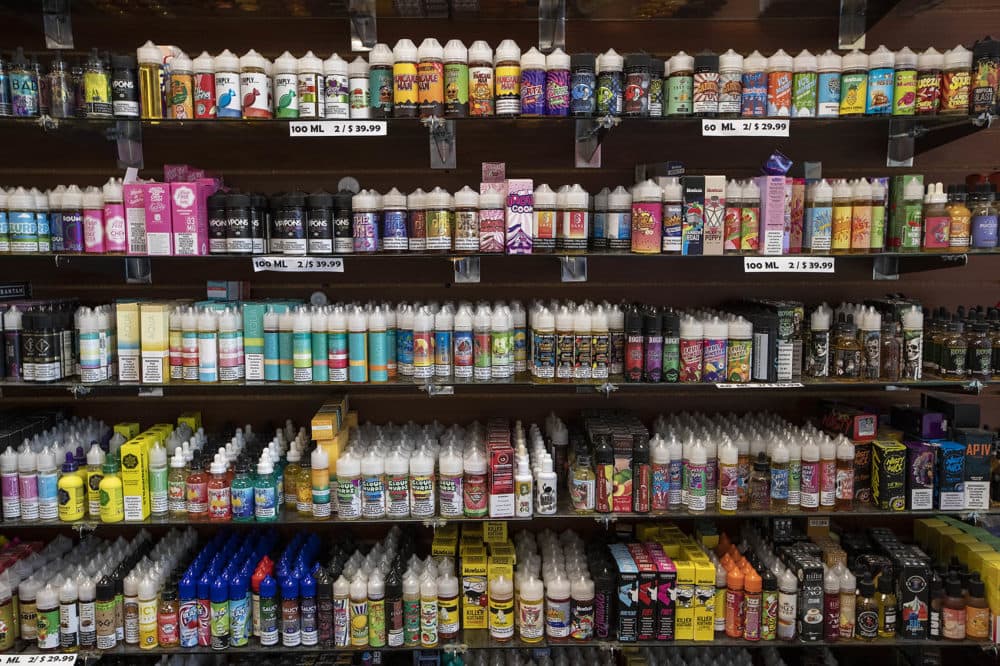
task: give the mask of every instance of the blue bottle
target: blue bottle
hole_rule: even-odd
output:
[[[250,604],[248,580],[241,572],[232,577],[229,584],[229,609],[230,631],[230,644],[234,647],[240,647],[248,644],[250,635]]]
[[[867,90],[866,115],[891,115],[894,89],[895,64],[895,53],[881,45],[869,55],[869,66]]]

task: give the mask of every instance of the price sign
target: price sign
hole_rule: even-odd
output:
[[[719,389],[778,389],[803,388],[802,382],[772,382],[768,383],[760,382],[749,382],[747,383],[718,383],[714,385]]]
[[[702,124],[702,136],[739,137],[789,137],[789,119],[703,119]]]
[[[386,136],[388,132],[388,123],[384,121],[358,121],[336,120],[318,120],[314,121],[297,121],[289,123],[290,137],[317,137]]]
[[[835,259],[831,257],[804,257],[800,256],[752,257],[744,257],[744,273],[835,273]]]
[[[342,257],[305,257],[277,256],[272,255],[252,257],[252,261],[254,272],[321,272],[344,273],[344,262]]]
[[[51,654],[30,654],[0,655],[0,666],[50,666],[54,665],[65,666],[70,666],[76,663],[78,654],[57,653]]]

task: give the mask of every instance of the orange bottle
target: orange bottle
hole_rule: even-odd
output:
[[[750,641],[757,641],[761,640],[762,608],[762,579],[754,569],[748,565],[745,571],[744,582],[745,591],[744,596],[744,639]]]
[[[727,589],[725,599],[725,631],[727,636],[731,638],[742,638],[744,633],[743,615],[744,603],[744,575],[739,565],[735,565],[727,572]]]

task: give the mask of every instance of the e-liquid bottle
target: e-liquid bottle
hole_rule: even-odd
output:
[[[545,57],[545,113],[549,116],[567,116],[570,111],[570,93],[571,59],[562,49],[557,48]]]
[[[935,115],[939,111],[941,100],[942,70],[944,63],[944,56],[932,47],[930,47],[918,55],[917,60],[916,92],[915,111],[916,115]]]
[[[469,67],[468,74],[469,115],[476,117],[485,117],[494,115],[494,81],[493,52],[488,43],[482,40],[477,40],[470,45],[468,52]]]
[[[417,82],[420,117],[444,117],[444,67],[443,62],[444,52],[439,42],[433,38],[425,38],[417,50]]]
[[[817,57],[807,50],[802,50],[793,60],[792,110],[790,114],[794,117],[815,117],[818,113],[817,107],[818,99],[818,77],[817,73],[818,65]]]
[[[393,117],[400,118],[414,118],[418,116],[418,49],[410,39],[400,39],[393,48],[393,65],[392,69],[393,81]],[[327,88],[329,96],[329,78]],[[331,73],[327,72],[328,78]]]
[[[973,53],[966,49],[961,44],[945,52],[944,57],[942,75],[940,113],[949,115],[962,114],[968,114],[970,105],[971,72]]]
[[[817,109],[816,118],[834,118],[840,115],[841,81],[842,57],[828,48],[824,53],[817,57],[818,70],[817,85]]]
[[[767,117],[789,117],[791,112],[792,98],[793,58],[782,50],[781,48],[768,58],[767,73]]]
[[[742,78],[744,57],[730,49],[719,56],[719,83],[718,116],[725,118],[736,118],[740,116],[743,89]]]
[[[447,42],[443,51],[443,75],[444,117],[449,118],[461,118],[469,115],[469,97],[470,83],[468,59],[468,52],[464,44],[459,40],[454,39]],[[376,91],[373,87],[372,96],[374,101]]]
[[[741,114],[743,118],[754,117],[763,117],[767,115],[767,59],[759,51],[755,50],[743,60],[741,106]]]
[[[678,177],[667,177],[662,185],[663,195],[663,218],[662,251],[666,254],[677,254],[681,252],[682,248],[683,218],[683,210],[682,199],[683,189]]]
[[[593,53],[578,53],[570,56],[570,115],[577,117],[589,117],[595,114],[596,108],[597,89],[596,70],[596,60]]]
[[[294,86],[291,90],[283,93],[294,92],[299,118],[321,118],[325,115],[323,61],[308,50],[305,55],[297,60],[294,71]],[[277,90],[277,76],[275,84],[276,111],[282,107],[282,93]],[[390,67],[384,69],[388,72],[389,100],[391,108],[391,62]],[[386,45],[376,45],[376,49],[381,46],[388,51]],[[372,50],[372,57],[375,57],[376,50]],[[387,56],[391,61],[391,51]]]
[[[330,119],[346,119],[350,117],[349,64],[335,53],[323,62],[324,80],[324,108],[323,117]],[[416,101],[415,46],[413,52],[414,63],[412,63],[414,71],[412,83],[413,115],[405,117],[415,117]],[[398,101],[393,111],[398,113]],[[396,62],[400,65],[410,64]]]
[[[369,83],[369,70],[368,63],[359,55],[348,66],[348,83],[349,117],[353,119],[368,119],[371,113]]]
[[[270,119],[272,115],[268,98],[268,92],[270,84],[269,78],[266,72],[267,61],[252,48],[247,53],[240,57],[239,61],[240,71],[240,87],[241,103],[236,104],[242,108],[242,118],[247,119]],[[220,108],[222,97],[220,93]]]
[[[665,103],[665,78],[664,74],[666,65],[665,61],[655,57],[650,59],[649,109],[649,116],[653,118],[659,118],[664,115]],[[738,111],[739,101],[737,98],[737,113]],[[737,80],[739,80],[739,73],[737,73]],[[741,62],[742,64],[742,56],[740,56]]]
[[[298,73],[298,60],[286,50],[274,62],[274,82],[275,118],[299,118]]]
[[[140,99],[141,115],[142,119],[160,119],[164,117],[163,97],[161,93],[164,74],[163,67],[163,56],[159,48],[152,41],[148,41],[137,49],[139,95]]]
[[[496,115],[509,117],[518,116],[521,112],[521,97],[520,93],[521,77],[521,69],[520,65],[521,51],[517,43],[509,39],[505,39],[498,46],[495,53],[495,107]]]
[[[851,198],[852,209],[850,250],[856,253],[867,253],[871,247],[872,225],[872,189],[867,179],[859,178],[853,183]]]
[[[386,44],[377,43],[369,53],[369,61],[368,82],[370,109],[370,118],[391,118],[393,113],[393,53]],[[299,60],[300,73],[300,116],[308,117],[301,113],[304,102],[301,88],[302,84],[302,63],[311,52]]]
[[[663,312],[663,327],[662,380],[668,383],[675,383],[679,381],[680,369],[680,316],[674,311],[666,308]]]
[[[617,116],[622,114],[623,108],[623,90],[624,86],[623,65],[623,57],[612,48],[598,57],[597,66],[596,112],[598,116]]]
[[[895,65],[895,53],[881,45],[867,57],[869,66],[867,88],[866,115],[888,115],[892,113],[893,90]]]
[[[897,116],[911,116],[915,114],[917,94],[917,66],[918,56],[911,50],[905,46],[895,54],[895,68],[893,92],[892,115]]]
[[[682,50],[670,58],[668,67],[669,73],[667,95],[667,102],[666,115],[671,116],[688,116],[693,112],[693,81],[694,59]]]
[[[645,54],[629,54],[624,59],[623,115],[630,117],[646,117],[650,115],[649,92],[651,85],[651,58]]]
[[[168,117],[172,119],[194,119],[193,70],[193,64],[191,60],[185,53],[181,52],[171,60],[169,86],[167,98],[167,107]]]
[[[648,180],[634,186],[632,190],[631,202],[631,249],[633,253],[646,254],[659,254],[662,246],[662,218],[663,214],[662,203],[663,192],[654,180]],[[611,207],[611,200],[609,196],[609,212]]]
[[[693,103],[692,107],[694,115],[701,117],[714,117],[718,114],[720,85],[719,80],[719,56],[711,51],[706,51],[696,55],[694,59],[693,82]]]
[[[840,117],[854,117],[864,115],[868,96],[868,77],[869,58],[867,54],[857,50],[853,50],[842,58],[841,94],[840,99]]]
[[[546,60],[545,55],[539,52],[534,46],[520,55],[520,111],[522,116],[537,117],[546,115]]]

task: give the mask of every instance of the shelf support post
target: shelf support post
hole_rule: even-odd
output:
[[[43,28],[47,49],[74,49],[74,43],[70,11],[70,0],[43,0],[42,5]]]
[[[457,167],[456,152],[457,134],[454,120],[447,120],[433,116],[420,121],[429,129],[429,140],[430,168],[435,169],[453,169]]]
[[[471,284],[480,283],[480,257],[464,257],[453,259],[454,277],[454,283],[459,284]]]
[[[539,0],[538,44],[541,52],[547,54],[557,48],[565,50],[565,28],[566,6],[565,0]]]
[[[351,50],[355,52],[363,52],[370,51],[377,42],[377,26],[375,0],[350,0],[348,13],[350,26]]]
[[[865,42],[867,11],[867,0],[840,0],[840,9],[838,39],[838,48],[844,50],[865,49]]]

